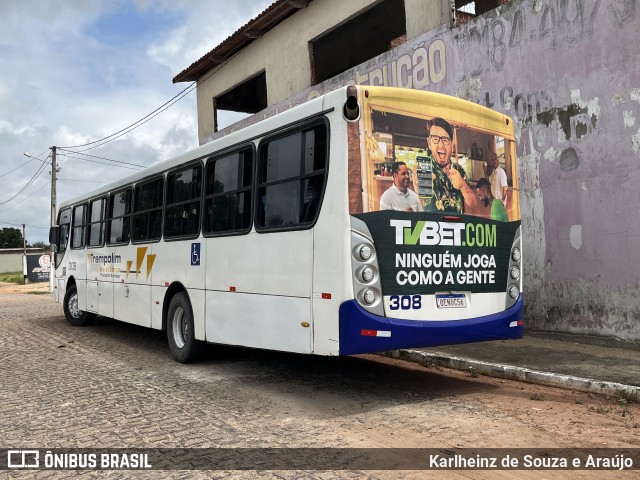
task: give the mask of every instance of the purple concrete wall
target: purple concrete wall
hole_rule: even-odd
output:
[[[527,260],[525,268],[528,320],[534,327],[559,331],[611,335],[627,339],[640,339],[640,229],[639,225],[640,137],[640,69],[637,62],[640,52],[638,8],[635,1],[597,0],[548,0],[515,2],[453,32],[454,60],[450,64],[455,71],[454,88],[456,93],[511,115],[518,125],[518,151],[522,167],[520,176]]]
[[[508,114],[516,121],[524,236],[526,321],[530,328],[611,336],[640,341],[640,66],[640,7],[635,0],[516,0],[456,29],[441,27],[322,84],[309,89],[231,128],[236,129],[347,83],[395,85],[441,92],[472,100]]]

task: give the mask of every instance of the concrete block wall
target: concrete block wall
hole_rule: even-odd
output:
[[[0,273],[19,272],[23,272],[23,256],[20,252],[20,254],[0,254]]]

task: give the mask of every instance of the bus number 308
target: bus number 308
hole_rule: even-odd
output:
[[[420,295],[412,295],[414,296],[407,295],[397,296],[399,295],[394,295],[390,297],[390,310],[403,310],[420,309],[422,308]]]

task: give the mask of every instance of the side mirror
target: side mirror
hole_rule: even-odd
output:
[[[54,249],[54,251],[57,251],[57,249],[59,242],[60,229],[59,226],[53,226],[50,228],[49,235],[49,243],[53,245]]]

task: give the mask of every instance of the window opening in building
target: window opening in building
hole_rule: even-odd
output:
[[[311,41],[309,45],[311,58],[312,78],[312,84],[320,83],[381,54],[386,52],[402,43],[406,42],[406,24],[404,0],[384,0],[330,31]]]
[[[473,1],[465,0],[455,0],[456,16],[456,21],[459,25],[467,22],[478,16],[483,14],[500,6],[510,2],[510,0],[477,0]]]
[[[264,70],[262,72],[239,84],[214,99],[214,113],[218,110],[235,112],[247,114],[254,114],[266,108],[267,106],[267,95],[266,76]],[[218,130],[217,112],[215,122],[215,131]]]

